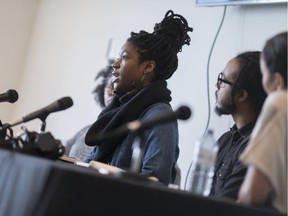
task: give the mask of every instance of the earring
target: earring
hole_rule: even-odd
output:
[[[143,86],[143,82],[145,78],[146,74],[144,73],[141,79],[141,81],[140,81],[142,86]]]

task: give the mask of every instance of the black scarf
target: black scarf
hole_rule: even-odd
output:
[[[163,80],[153,82],[138,91],[131,92],[119,98],[120,97],[115,96],[112,101],[99,115],[96,121],[91,126],[86,134],[85,143],[90,146],[97,146],[97,150],[94,156],[93,160],[105,162],[109,162],[111,160],[114,151],[117,146],[121,144],[125,136],[118,138],[102,142],[99,142],[91,140],[91,137],[107,133],[112,131],[124,124],[137,119],[142,114],[145,109],[154,104],[159,102],[168,103],[168,105],[171,100],[171,91],[167,87],[167,82]]]

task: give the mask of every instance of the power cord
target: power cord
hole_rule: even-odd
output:
[[[214,49],[214,47],[216,43],[217,39],[221,29],[222,29],[223,24],[225,19],[227,6],[224,6],[224,8],[222,18],[219,26],[215,36],[211,47],[210,50],[207,62],[206,74],[207,78],[207,89],[208,107],[208,117],[205,129],[203,134],[202,137],[204,137],[208,129],[210,123],[211,113],[210,107],[211,105],[210,100],[209,77],[209,72],[210,64],[212,53]],[[189,174],[193,163],[193,158],[190,164],[185,178],[184,189],[185,191],[186,189],[188,177]]]

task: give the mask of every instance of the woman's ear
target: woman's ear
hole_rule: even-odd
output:
[[[154,71],[156,65],[155,61],[147,61],[145,66],[144,73],[144,74],[148,74]]]
[[[285,88],[285,82],[283,76],[278,72],[277,71],[274,75],[273,81],[275,86],[277,90],[280,90]]]

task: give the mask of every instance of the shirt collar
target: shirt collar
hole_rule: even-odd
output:
[[[229,129],[234,132],[236,132],[237,131],[240,135],[245,137],[245,135],[246,137],[248,133],[249,135],[252,129],[253,131],[253,129],[255,125],[257,120],[254,120],[252,121],[241,128],[239,130],[236,125],[235,123],[232,128]]]

